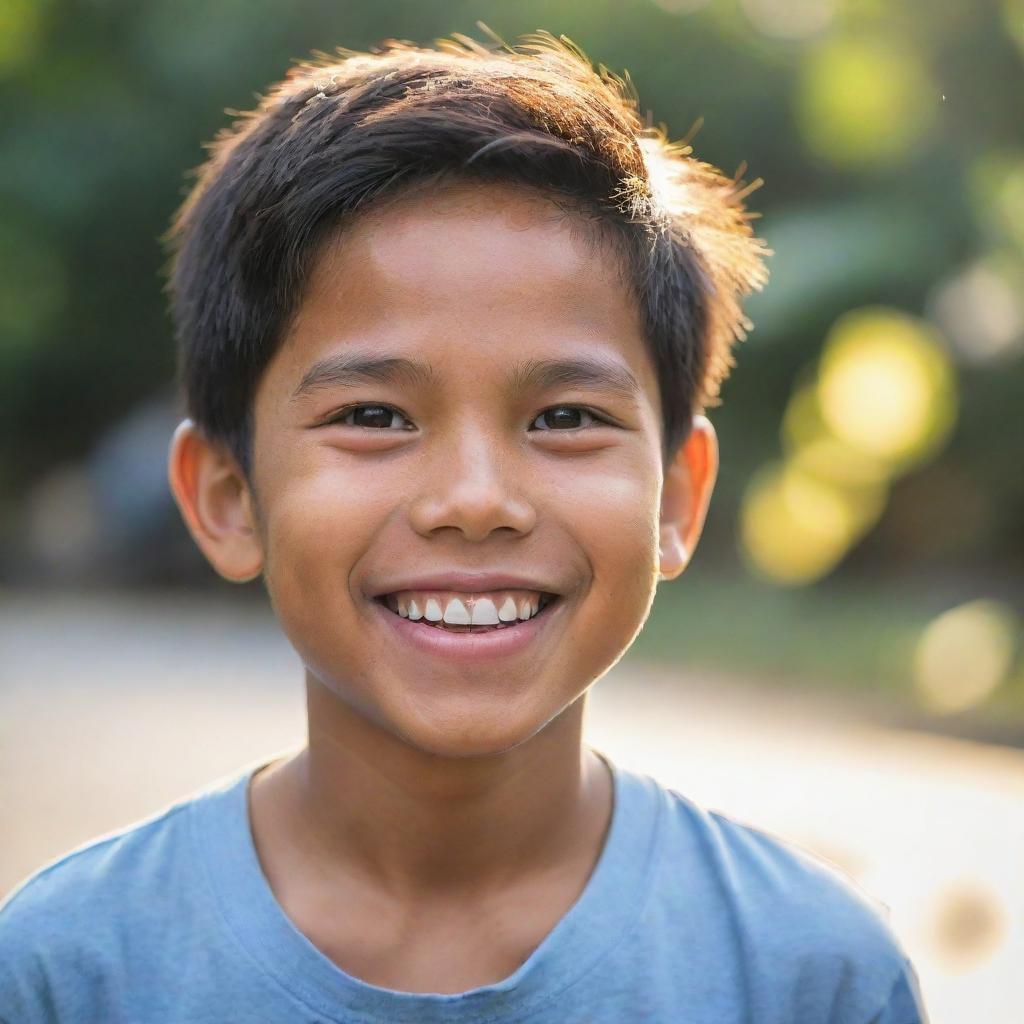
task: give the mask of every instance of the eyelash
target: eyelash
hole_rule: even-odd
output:
[[[345,424],[341,421],[351,413],[359,409],[365,408],[384,409],[394,412],[411,422],[407,416],[396,407],[381,403],[359,403],[340,409],[336,415],[325,421],[325,425],[336,424],[356,427],[356,424]],[[538,413],[533,422],[546,413],[558,409],[568,409],[577,410],[589,416],[599,424],[612,425],[610,421],[600,416],[595,412],[583,406],[563,404],[545,408]],[[586,428],[582,427],[576,427],[565,430],[559,430],[552,427],[538,432],[547,432],[560,433],[577,432]],[[391,428],[358,427],[356,429],[388,431]]]

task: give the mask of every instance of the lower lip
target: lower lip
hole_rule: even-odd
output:
[[[560,610],[564,599],[558,598],[535,616],[512,627],[481,632],[451,632],[400,616],[378,601],[371,601],[376,611],[399,637],[420,651],[460,662],[479,662],[511,656],[521,652],[537,640],[546,629],[549,622]]]

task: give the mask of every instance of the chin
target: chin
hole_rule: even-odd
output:
[[[431,707],[417,706],[415,716],[403,716],[403,722],[393,722],[395,735],[407,744],[429,755],[451,759],[468,759],[500,756],[514,749],[540,733],[559,713],[527,713],[525,709],[518,713],[506,704],[485,709],[475,702],[473,708]]]
[[[424,754],[445,759],[465,759],[498,757],[522,745],[545,730],[562,725],[572,732],[571,711],[587,688],[580,682],[580,691],[559,692],[552,679],[539,673],[516,685],[507,678],[484,685],[480,678],[462,674],[454,678],[422,677],[400,686],[363,678],[358,688],[324,681],[328,676],[307,670],[307,699],[309,714],[320,723],[321,730],[338,735],[367,732],[367,740],[379,731]]]

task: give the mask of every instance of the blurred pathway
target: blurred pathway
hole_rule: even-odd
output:
[[[589,741],[626,766],[651,774],[704,805],[800,844],[839,865],[891,909],[893,925],[918,968],[934,1024],[1021,1024],[1024,1009],[1024,752],[871,726],[841,701],[765,692],[741,681],[648,668],[626,660],[594,687],[588,722]],[[82,842],[136,820],[222,775],[302,741],[304,730],[300,665],[269,613],[189,596],[0,596],[0,873],[0,894],[37,867]]]

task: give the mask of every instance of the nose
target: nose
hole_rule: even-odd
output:
[[[485,540],[493,531],[506,530],[527,535],[536,523],[536,509],[522,494],[515,453],[504,449],[492,436],[466,427],[437,447],[424,467],[422,491],[410,508],[410,519],[415,530],[425,537],[445,529],[457,529],[468,541]]]

